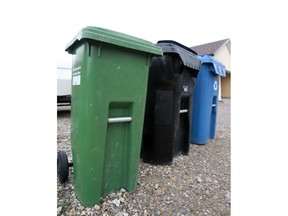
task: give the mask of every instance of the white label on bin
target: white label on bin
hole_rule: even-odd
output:
[[[75,75],[77,76],[73,76],[72,83],[72,85],[80,85],[81,78],[80,75]]]
[[[183,85],[183,89],[185,93],[186,92],[188,91],[188,86]]]
[[[72,83],[73,87],[75,85],[80,85],[81,77],[81,66],[76,66],[78,67],[74,67],[72,71],[73,71],[72,79]]]
[[[216,82],[215,80],[214,85],[213,87],[216,92],[218,85],[217,84],[217,80]]]
[[[81,70],[81,66],[80,66],[73,68],[73,72],[80,71]]]

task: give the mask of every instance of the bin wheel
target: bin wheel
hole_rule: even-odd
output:
[[[69,168],[68,159],[65,151],[59,151],[57,157],[57,175],[60,182],[61,183],[65,183],[68,179],[68,174]]]

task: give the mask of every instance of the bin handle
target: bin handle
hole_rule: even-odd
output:
[[[127,122],[131,122],[132,121],[132,117],[118,117],[114,118],[108,118],[108,123],[112,123]]]
[[[212,107],[216,107],[216,104],[212,104]]]
[[[188,109],[184,109],[179,111],[180,115],[182,113],[187,113],[188,111]]]

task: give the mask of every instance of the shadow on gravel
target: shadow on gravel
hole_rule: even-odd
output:
[[[57,117],[70,117],[70,110],[63,110],[65,111],[61,110],[63,111],[57,111]]]
[[[70,107],[61,107],[59,108],[58,106],[57,111],[57,118],[66,117],[70,117],[70,113],[71,109]]]

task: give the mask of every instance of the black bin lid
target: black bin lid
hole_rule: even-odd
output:
[[[182,61],[185,66],[196,70],[199,70],[201,65],[201,62],[197,56],[197,53],[193,50],[185,46],[184,45],[172,40],[159,40],[156,45],[161,47],[163,51],[163,54],[170,53],[174,53],[179,54],[180,57]]]

